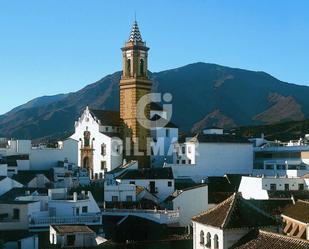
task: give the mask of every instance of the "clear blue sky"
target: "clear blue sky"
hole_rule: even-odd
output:
[[[265,71],[284,81],[300,84],[309,85],[309,0],[282,0],[278,1],[262,0],[231,0],[227,1],[207,0],[186,1],[182,0],[131,1],[75,0],[29,0],[25,1],[11,0],[0,0],[0,88],[1,92],[0,113],[4,113],[12,108],[38,96],[76,91],[108,74],[121,69],[121,53],[120,48],[128,37],[135,11],[143,38],[151,48],[149,62],[151,71],[158,71],[173,68],[200,61],[254,70]]]

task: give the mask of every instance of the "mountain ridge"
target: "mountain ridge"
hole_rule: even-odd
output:
[[[229,129],[237,126],[262,125],[287,121],[296,121],[309,118],[309,87],[281,81],[266,72],[227,67],[216,64],[197,62],[173,69],[150,73],[153,84],[153,91],[164,93],[169,91],[173,96],[173,121],[183,130],[187,132],[192,131],[197,132],[205,126],[219,125]],[[74,127],[74,122],[87,105],[93,108],[119,110],[119,82],[121,74],[120,71],[108,75],[95,82],[84,87],[78,91],[70,93],[51,96],[48,103],[44,103],[39,97],[33,100],[32,105],[18,107],[0,116],[0,136],[21,138],[36,139],[44,137],[51,137],[69,133]]]

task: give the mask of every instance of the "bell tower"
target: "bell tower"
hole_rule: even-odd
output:
[[[148,104],[142,111],[138,106],[138,102],[142,97],[147,98],[151,98],[146,94],[150,94],[152,84],[148,76],[148,47],[146,47],[146,42],[143,41],[136,21],[135,20],[128,40],[122,49],[123,61],[123,69],[120,84],[120,116],[124,123],[123,133],[126,144],[128,139],[130,139],[130,145],[131,149],[129,158],[138,160],[139,164],[139,167],[144,168],[150,167],[150,154],[149,156],[150,146],[149,142],[150,132],[149,127],[147,128],[140,124],[138,120],[145,119],[150,119],[150,108]],[[128,151],[124,151],[124,155],[128,154]],[[137,150],[140,153],[136,153]]]

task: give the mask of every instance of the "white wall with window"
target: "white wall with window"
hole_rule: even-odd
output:
[[[243,176],[241,180],[240,185],[238,191],[242,193],[243,198],[248,199],[260,199],[262,200],[269,199],[269,191],[308,191],[308,179],[296,177],[271,177],[267,176],[259,177]]]
[[[175,150],[173,164],[169,164],[166,166],[172,167],[173,173],[175,178],[191,178],[197,182],[201,182],[206,176],[222,176],[226,174],[248,174],[252,173],[253,165],[253,146],[249,143],[226,143],[222,142],[214,143],[205,143],[187,142],[183,144],[175,144]]]
[[[110,183],[112,182],[105,181],[104,186],[104,201],[107,202],[135,202],[136,200],[136,185],[132,184],[120,184],[116,182]]]

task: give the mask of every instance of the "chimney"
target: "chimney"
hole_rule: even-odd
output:
[[[77,192],[74,192],[73,195],[73,201],[76,202],[77,200]]]

